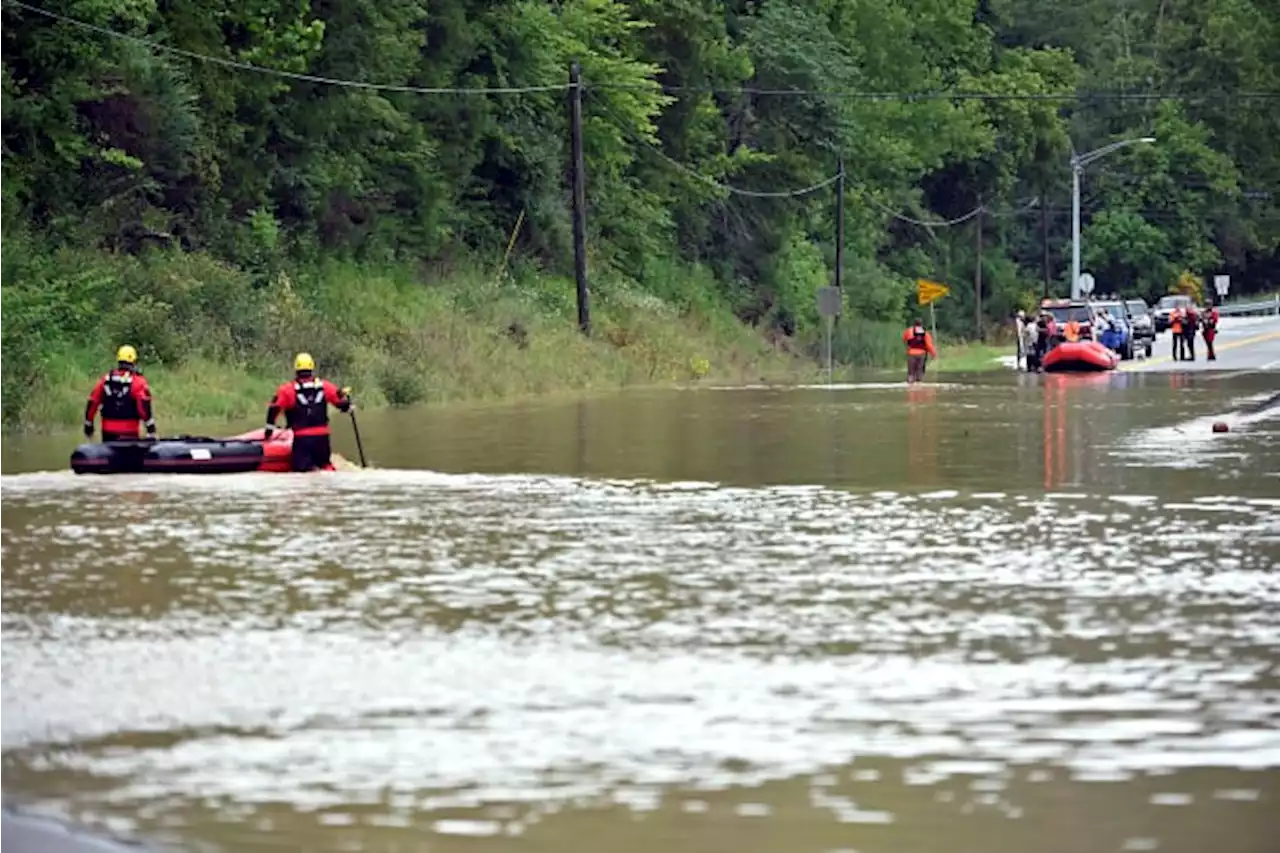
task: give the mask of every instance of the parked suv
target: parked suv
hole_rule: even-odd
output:
[[[1146,357],[1151,358],[1156,334],[1153,316],[1149,307],[1145,301],[1141,299],[1126,300],[1125,305],[1129,312],[1133,338],[1135,347],[1143,350]]]
[[[1158,334],[1168,329],[1170,325],[1170,315],[1175,308],[1180,308],[1184,311],[1193,304],[1190,297],[1183,295],[1167,295],[1160,299],[1154,311],[1154,330]]]

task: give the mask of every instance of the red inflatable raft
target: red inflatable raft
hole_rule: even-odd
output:
[[[1042,369],[1046,372],[1092,372],[1112,370],[1119,364],[1120,358],[1115,352],[1095,341],[1081,341],[1077,342],[1062,342],[1045,354],[1042,361]]]
[[[292,432],[287,429],[274,432],[270,440],[263,440],[263,429],[223,439],[186,436],[151,441],[135,440],[81,444],[71,455],[71,468],[77,473],[117,474],[124,473],[184,473],[207,474],[258,472],[285,473],[291,471]]]

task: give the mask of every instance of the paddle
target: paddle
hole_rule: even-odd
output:
[[[356,415],[354,407],[347,412],[350,416],[362,468],[366,468],[367,466]]]

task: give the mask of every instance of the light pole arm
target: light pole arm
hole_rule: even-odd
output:
[[[1154,137],[1143,137],[1117,141],[1081,155],[1073,153],[1070,160],[1072,175],[1072,242],[1071,293],[1073,299],[1080,299],[1079,281],[1081,274],[1080,245],[1080,179],[1085,167],[1091,163],[1119,149],[1137,144],[1152,143],[1156,141]]]
[[[1073,165],[1078,168],[1082,168],[1099,159],[1117,150],[1136,144],[1147,144],[1156,142],[1154,137],[1144,137],[1117,141],[1081,155],[1077,155],[1072,158]]]

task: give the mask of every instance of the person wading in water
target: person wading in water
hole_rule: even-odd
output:
[[[917,318],[912,326],[905,330],[902,337],[907,349],[908,384],[912,384],[921,381],[924,377],[928,357],[937,358],[937,352],[931,336],[924,328],[921,319]]]

